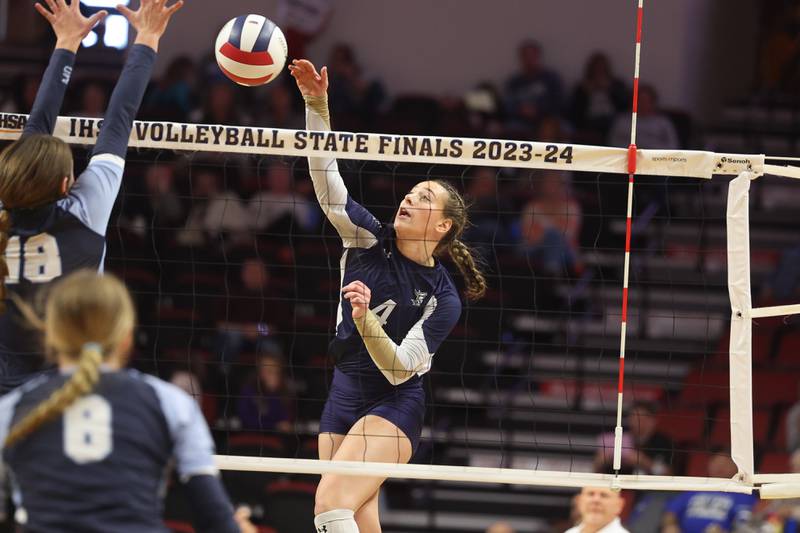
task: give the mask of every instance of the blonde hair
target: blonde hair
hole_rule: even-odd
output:
[[[44,321],[37,319],[29,308],[23,307],[23,312],[35,325],[44,330],[46,348],[51,358],[57,355],[76,362],[77,368],[69,380],[35,408],[11,429],[4,445],[10,446],[25,438],[45,423],[57,417],[78,399],[92,391],[100,378],[100,364],[112,354],[117,354],[135,326],[135,309],[130,295],[124,284],[113,275],[100,275],[90,270],[80,270],[60,280],[47,299]]]
[[[62,179],[73,174],[73,158],[69,145],[52,135],[25,135],[6,147],[0,154],[0,225],[0,314],[6,311],[6,295],[5,279],[8,274],[8,267],[5,257],[11,223],[9,209],[28,208],[39,207],[55,200],[60,196]]]

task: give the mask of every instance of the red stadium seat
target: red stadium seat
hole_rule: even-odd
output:
[[[316,490],[316,484],[298,481],[276,481],[266,486],[265,493],[266,512],[269,524],[282,533],[314,531],[313,517],[314,513],[314,497]]]
[[[797,373],[793,372],[767,371],[755,371],[753,375],[753,405],[768,408],[783,405],[789,405],[793,403],[797,400],[798,393],[797,392],[799,379]]]
[[[763,456],[756,472],[765,474],[770,473],[790,473],[789,458],[789,454],[781,452],[771,452],[773,453],[768,453]]]
[[[706,422],[705,411],[698,409],[678,409],[659,413],[657,417],[659,430],[665,432],[676,443],[685,443],[696,444],[701,442],[704,434]]]
[[[717,411],[709,441],[709,445],[716,446],[729,447],[731,443],[730,424],[730,410],[726,408]],[[753,414],[753,432],[754,442],[759,445],[763,445],[767,443],[769,431],[770,413],[768,410],[756,410]]]
[[[688,406],[693,405],[728,404],[730,399],[729,384],[729,371],[695,370],[688,374],[684,382],[684,387],[680,394],[680,402],[684,405]]]

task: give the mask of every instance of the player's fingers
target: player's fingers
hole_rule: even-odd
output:
[[[326,87],[328,84],[328,71],[327,66],[323,66],[320,73],[321,75],[321,80]]]
[[[97,13],[96,13],[89,18],[87,24],[88,28],[93,28],[96,24],[106,18],[109,12],[103,10]]]
[[[45,0],[50,10],[53,14],[55,14],[59,11],[57,5],[54,0]]]
[[[167,8],[167,16],[171,16],[176,12],[181,9],[184,5],[184,0],[179,0],[174,4],[172,5]]]
[[[55,18],[51,12],[39,3],[35,3],[34,7],[48,22],[53,23]]]
[[[124,16],[129,20],[131,20],[134,16],[134,12],[127,7],[121,4],[116,6],[117,10]]]
[[[55,0],[56,5],[58,6],[59,10],[64,9],[68,9],[68,7],[66,4],[65,0]]]

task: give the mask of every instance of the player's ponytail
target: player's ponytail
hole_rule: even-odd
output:
[[[0,314],[5,313],[7,306],[7,297],[6,284],[5,280],[9,273],[8,265],[5,254],[9,239],[9,234],[11,223],[10,214],[6,209],[0,208]]]
[[[135,324],[135,313],[132,299],[125,285],[115,277],[82,269],[61,279],[47,298],[44,321],[37,320],[30,308],[23,305],[20,309],[32,324],[44,329],[46,348],[49,356],[56,356],[59,363],[74,363],[76,369],[68,381],[12,428],[5,442],[5,446],[13,445],[29,435],[43,424],[58,416],[78,399],[92,391],[99,379],[101,363],[112,355],[118,358],[125,357]]]
[[[4,447],[9,447],[24,439],[43,425],[61,414],[79,398],[91,392],[99,379],[100,366],[103,360],[102,353],[98,344],[87,344],[79,357],[77,367],[71,377],[63,386],[52,393],[49,398],[38,405],[19,422],[12,427],[4,443]]]
[[[455,238],[450,245],[449,254],[464,278],[466,286],[465,295],[470,300],[477,300],[484,296],[487,286],[485,277],[477,265],[472,251],[469,247],[459,240]]]
[[[434,254],[439,255],[446,250],[464,278],[466,286],[465,295],[469,300],[477,300],[484,296],[487,286],[485,277],[478,265],[474,251],[460,240],[464,230],[469,223],[466,203],[463,198],[455,188],[446,181],[438,180],[435,181],[449,193],[443,212],[444,217],[452,220],[451,228],[438,244]]]
[[[73,176],[73,158],[69,145],[52,135],[25,135],[0,152],[0,202],[5,209],[34,208],[54,201],[62,196],[62,183],[65,177]]]

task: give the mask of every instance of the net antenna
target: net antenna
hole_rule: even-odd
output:
[[[633,88],[633,96],[630,143],[628,150],[628,170],[629,176],[627,194],[626,226],[621,321],[620,332],[620,349],[617,405],[613,460],[613,467],[617,480],[621,466],[621,459],[623,434],[622,417],[624,381],[625,347],[627,323],[630,255],[630,249],[632,229],[632,213],[635,177],[637,169],[637,148],[636,143],[638,104],[643,17],[643,0],[638,0]]]

